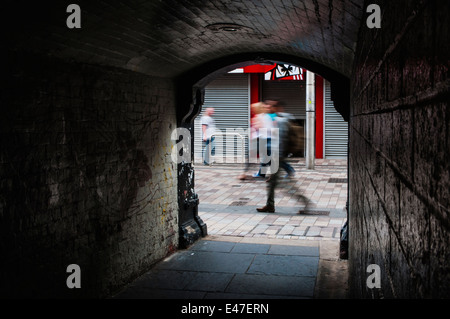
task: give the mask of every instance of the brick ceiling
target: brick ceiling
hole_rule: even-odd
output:
[[[146,0],[98,1],[60,1],[50,4],[40,1],[31,2],[7,1],[2,20],[3,43],[13,49],[19,48],[35,53],[58,57],[67,60],[120,67],[156,76],[174,77],[208,62],[232,55],[255,52],[279,53],[314,61],[348,77],[351,72],[359,27],[364,11],[362,0],[255,0],[251,1],[221,0]],[[81,8],[81,29],[68,29],[66,25],[66,6],[71,3],[77,3]]]

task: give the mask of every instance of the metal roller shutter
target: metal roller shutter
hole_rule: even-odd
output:
[[[194,120],[194,154],[196,162],[202,162],[202,141],[201,124],[200,119],[207,107],[213,107],[215,110],[213,117],[217,127],[222,133],[226,133],[226,129],[242,129],[245,143],[245,153],[248,149],[248,139],[247,135],[249,126],[249,99],[250,97],[249,74],[227,74],[216,79],[209,84],[205,89],[205,100],[201,114]],[[236,158],[236,162],[241,162],[242,156],[241,140],[235,137],[232,149],[228,150],[225,135],[223,138],[223,150],[224,154],[231,155],[227,162],[231,162],[231,158]],[[214,159],[218,163],[222,162],[222,158],[218,156]],[[216,151],[219,146],[216,145]]]
[[[325,136],[324,140],[325,148],[325,158],[347,158],[348,136],[348,124],[336,110],[333,103],[331,99],[331,87],[329,81],[324,81],[325,89],[325,115],[324,124]]]
[[[264,80],[262,87],[262,95],[263,99],[278,98],[285,103],[284,111],[293,115],[299,125],[305,128],[306,114],[306,94],[305,81],[292,81],[288,80],[270,81]],[[302,140],[303,150],[293,155],[296,157],[304,157],[306,139]],[[306,131],[303,135],[306,136]]]
[[[296,119],[306,119],[306,92],[305,85],[304,81],[295,81],[283,80],[281,81],[263,81],[262,92],[263,99],[274,98],[278,98],[285,103],[285,112],[292,114]]]

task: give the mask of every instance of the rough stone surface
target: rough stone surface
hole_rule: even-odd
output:
[[[450,4],[446,1],[379,1],[383,13],[382,29],[361,29],[354,70],[350,127],[349,172],[350,206],[350,235],[349,266],[350,290],[353,297],[386,298],[413,298],[446,297],[450,296],[449,281],[450,266],[443,260],[450,260],[449,211],[450,168],[448,159],[450,110],[448,106],[449,96],[448,67],[449,58],[448,28],[443,12],[448,12]],[[368,289],[366,285],[367,267],[372,263],[381,267],[381,288]]]
[[[330,80],[336,109],[351,109],[342,116],[350,119],[349,179],[350,221],[349,292],[355,297],[450,297],[449,174],[449,47],[448,0],[377,1],[285,0],[244,1],[220,0],[124,1],[77,1],[81,8],[82,29],[69,29],[66,25],[68,0],[53,3],[8,1],[0,25],[2,44],[1,56],[0,115],[1,144],[0,151],[0,269],[1,295],[39,296],[102,297],[135,278],[155,262],[178,247],[179,207],[195,192],[192,170],[181,173],[171,160],[171,131],[179,124],[189,127],[201,107],[201,87],[193,91],[193,86],[207,75],[233,64],[266,59],[300,64]],[[66,286],[66,266],[73,263],[81,265],[84,290],[69,290]],[[377,2],[382,10],[381,29],[368,29],[365,24],[367,4]],[[373,262],[381,267],[381,289],[368,289],[366,267]],[[231,32],[217,29],[217,23],[234,23],[239,30]],[[351,105],[343,105],[351,95]]]
[[[1,101],[0,200],[1,296],[106,296],[178,247],[177,166],[172,162],[170,133],[176,125],[172,83],[168,80],[153,78],[122,70],[64,63],[53,59],[39,59],[32,56],[10,53],[7,62],[2,63]],[[77,263],[81,269],[83,289],[71,290],[66,287],[66,266]]]
[[[174,77],[195,67],[222,57],[245,52],[278,52],[306,58],[324,65],[345,75],[350,75],[360,18],[363,13],[362,1],[349,0],[339,1],[322,0],[306,1],[278,0],[252,1],[214,0],[117,1],[99,2],[81,0],[76,2],[81,8],[81,29],[67,29],[66,24],[66,8],[70,1],[59,1],[50,5],[17,1],[9,4],[8,19],[3,22],[9,31],[2,40],[16,47],[69,60],[74,57],[81,62],[114,66],[145,73],[153,76]],[[214,25],[231,23],[238,26],[238,31],[224,31]]]

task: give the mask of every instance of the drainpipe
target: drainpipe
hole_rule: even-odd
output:
[[[306,169],[314,169],[315,161],[315,74],[307,70],[306,75]]]

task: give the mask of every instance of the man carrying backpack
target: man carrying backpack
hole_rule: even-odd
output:
[[[279,133],[280,137],[279,142],[279,150],[280,160],[279,164],[287,173],[287,177],[291,177],[295,175],[295,170],[286,160],[289,154],[292,152],[291,147],[291,140],[292,136],[291,125],[295,122],[295,118],[291,114],[284,112],[284,102],[277,100],[268,100],[264,103],[272,105],[275,112],[273,119],[275,122],[276,127],[278,127],[280,131]]]
[[[291,130],[291,124],[294,120],[292,115],[283,112],[283,103],[278,100],[269,100],[265,102],[271,104],[276,111],[276,115],[274,123],[274,127],[279,128],[278,139],[279,143],[278,148],[279,152],[279,166],[285,169],[288,173],[290,175],[294,173],[294,169],[286,162],[286,158],[289,153],[290,149],[289,143]],[[267,212],[271,213],[275,212],[274,200],[275,194],[275,188],[277,187],[279,180],[279,168],[277,171],[271,174],[268,187],[268,195],[266,205],[261,208],[257,208],[257,212]],[[306,207],[310,200],[298,191],[296,195],[305,203]]]
[[[295,122],[295,118],[290,114],[284,112],[284,104],[280,101],[276,101],[275,108],[277,112],[277,116],[275,120],[277,121],[280,131],[280,150],[279,148],[280,156],[280,167],[284,169],[287,173],[287,177],[291,177],[295,175],[295,170],[286,160],[288,156],[291,152],[290,147],[290,140],[292,132],[290,131],[291,124]]]

